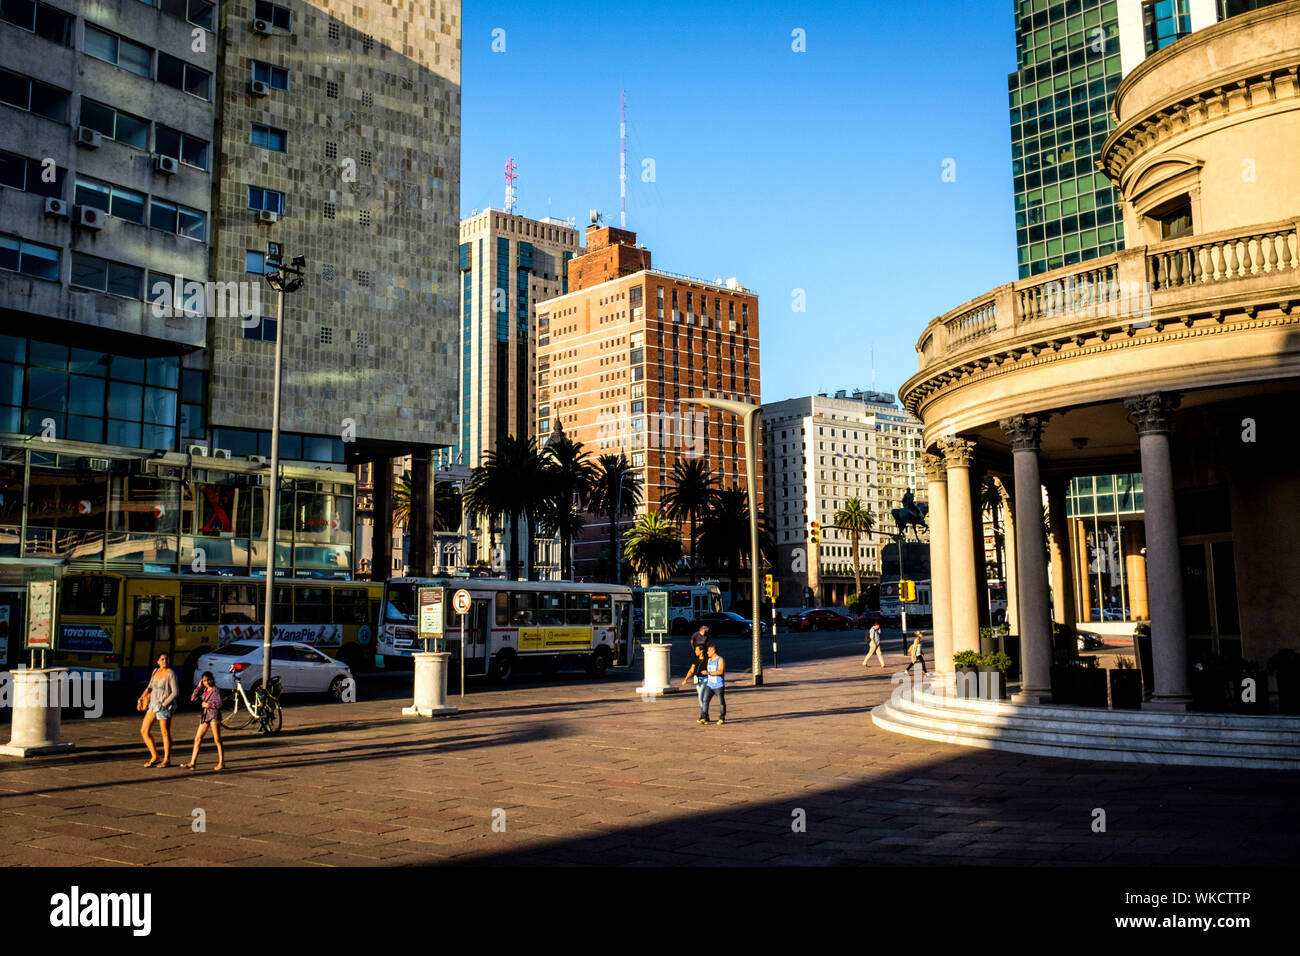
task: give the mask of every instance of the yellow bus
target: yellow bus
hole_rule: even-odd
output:
[[[199,656],[234,640],[262,641],[265,580],[249,577],[122,572],[71,571],[64,574],[60,590],[54,664],[76,670],[102,673],[108,681],[146,681],[159,653],[167,652],[182,671],[182,689],[192,686],[192,672]],[[309,579],[277,579],[274,586],[273,640],[305,642],[346,663],[354,672],[372,665],[382,583]]]

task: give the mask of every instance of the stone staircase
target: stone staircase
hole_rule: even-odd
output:
[[[1126,762],[1268,769],[1300,770],[1300,717],[1114,710],[1064,705],[1036,705],[954,698],[941,687],[928,685],[911,694],[905,686],[896,688],[891,698],[872,710],[872,722],[881,729],[920,738],[961,745],[1039,755]]]

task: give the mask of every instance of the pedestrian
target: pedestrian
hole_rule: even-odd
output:
[[[149,751],[151,759],[144,767],[169,767],[171,744],[170,721],[174,714],[175,703],[179,692],[175,672],[170,668],[169,655],[163,652],[157,659],[157,668],[151,673],[150,683],[139,701],[146,703],[146,712],[141,727],[141,735]],[[152,734],[152,728],[155,721],[160,726],[163,746],[163,755],[160,763]]]
[[[702,651],[706,648],[709,638],[709,625],[701,625],[697,631],[693,633],[690,639],[693,654],[696,648]]]
[[[725,660],[719,655],[715,644],[709,644],[707,648],[706,677],[704,690],[702,696],[700,717],[697,723],[706,724],[710,721],[710,708],[712,699],[717,696],[720,706],[720,714],[717,725],[725,724],[726,709],[724,688],[725,684]]]
[[[877,656],[882,669],[886,666],[883,657],[881,649],[881,630],[879,620],[874,620],[867,634],[867,640],[869,644],[866,656],[863,658],[862,666],[866,667],[873,653]]]
[[[700,646],[693,646],[694,660],[683,681],[682,687],[693,679],[697,690],[697,698],[702,712],[705,686],[705,679],[707,659],[705,649]]]
[[[201,742],[210,726],[217,752],[217,762],[214,768],[217,772],[224,769],[224,752],[220,729],[221,709],[223,701],[221,693],[215,684],[215,678],[211,671],[205,671],[191,696],[191,702],[202,696],[200,723],[196,733],[190,762],[180,766],[192,770],[197,769],[197,761]]]
[[[910,662],[907,666],[906,671],[910,674],[913,666],[918,663],[920,664],[923,674],[928,674],[926,663],[923,655],[922,640],[922,632],[918,630],[914,632],[914,639],[909,649]]]

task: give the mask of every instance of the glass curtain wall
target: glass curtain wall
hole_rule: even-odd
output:
[[[1076,588],[1078,621],[1123,622],[1149,619],[1146,593],[1142,477],[1140,473],[1081,477],[1072,480],[1067,493],[1066,510],[1072,547],[1073,577]]]

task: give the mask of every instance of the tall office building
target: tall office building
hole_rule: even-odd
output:
[[[682,399],[710,394],[759,404],[758,298],[734,279],[712,282],[652,269],[650,251],[637,244],[635,232],[592,224],[586,231],[587,252],[569,263],[569,291],[537,306],[537,435],[548,435],[556,425],[593,455],[625,453],[644,488],[641,511],[658,510],[677,461],[702,456],[724,487],[745,486],[744,430],[734,416],[683,403]],[[609,528],[606,519],[593,520],[588,526],[588,542],[575,549],[575,575],[591,577]]]
[[[865,586],[879,581],[883,546],[896,529],[891,510],[900,507],[909,490],[919,503],[925,500],[924,487],[916,475],[920,448],[920,422],[896,405],[893,394],[840,390],[833,395],[819,394],[764,405],[762,436],[768,513],[778,552],[777,575],[781,590],[780,604],[799,605],[808,586],[816,592],[814,601],[839,603],[855,589],[851,535],[834,527],[834,515],[854,496],[875,516],[875,530],[883,533],[859,537],[859,566]],[[811,541],[812,521],[821,524],[820,542]]]
[[[1017,71],[1008,76],[1019,278],[1024,278],[1115,251],[1123,245],[1123,217],[1118,206],[1118,192],[1097,166],[1101,145],[1115,124],[1109,108],[1118,82],[1148,56],[1191,33],[1230,16],[1270,4],[1277,0],[1016,0]],[[1191,229],[1188,218],[1171,209],[1167,238]]]

